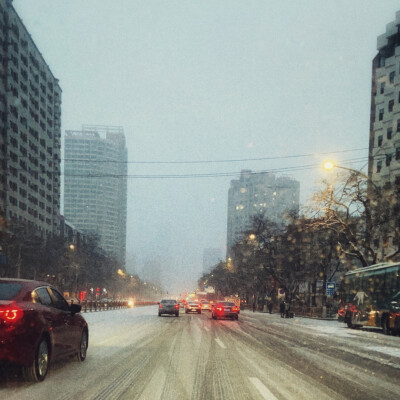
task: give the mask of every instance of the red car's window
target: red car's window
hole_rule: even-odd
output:
[[[22,286],[21,284],[13,283],[6,283],[2,282],[1,284],[0,282],[0,300],[10,300],[14,298],[19,292],[21,290]]]
[[[51,291],[53,295],[53,304],[56,308],[66,311],[70,310],[68,304],[64,298],[58,291],[53,288],[50,288]]]
[[[50,296],[46,288],[44,287],[36,289],[33,293],[32,298],[34,302],[40,303],[47,306],[51,306],[52,305],[52,301]]]

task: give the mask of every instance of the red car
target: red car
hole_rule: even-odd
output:
[[[240,311],[239,307],[235,305],[235,303],[227,301],[220,301],[222,302],[215,303],[212,309],[212,317],[213,319],[224,318],[230,318],[238,320],[238,316]]]
[[[48,283],[29,280],[0,278],[0,363],[9,362],[21,366],[25,379],[32,381],[43,381],[48,371],[50,363],[57,359],[74,355],[80,361],[85,361],[88,345],[88,326],[84,318],[79,314],[81,306],[77,304],[69,305],[60,292]]]

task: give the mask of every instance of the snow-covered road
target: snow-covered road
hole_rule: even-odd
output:
[[[300,318],[282,319],[276,314],[241,312],[239,321],[222,320],[214,321],[207,312],[200,315],[167,316],[158,318],[156,306],[139,308],[84,314],[90,326],[90,340],[87,360],[82,364],[72,361],[61,362],[53,365],[45,381],[39,384],[26,384],[13,375],[2,377],[0,384],[0,399],[15,400],[33,399],[74,400],[144,399],[155,400],[202,399],[206,400],[217,399],[269,399],[400,399],[400,337],[384,336],[380,331],[351,330],[335,321],[323,321]]]

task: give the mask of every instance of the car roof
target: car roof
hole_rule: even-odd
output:
[[[44,286],[46,286],[55,287],[47,282],[42,281],[30,280],[14,278],[0,278],[0,284],[2,283],[17,284],[21,284],[22,288],[19,292],[15,295],[14,300],[23,300],[28,293],[39,287]]]

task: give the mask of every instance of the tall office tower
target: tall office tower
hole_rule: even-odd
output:
[[[397,11],[395,20],[387,25],[386,32],[378,37],[377,42],[378,53],[372,62],[372,82],[371,105],[369,151],[369,161],[368,172],[370,179],[375,185],[383,188],[386,196],[397,197],[397,207],[399,206],[400,176],[400,11]],[[374,249],[378,251],[378,261],[384,260],[386,256],[392,254],[398,246],[395,232],[399,230],[398,218],[390,217],[384,234],[377,235],[374,239]],[[397,222],[397,226],[391,226]]]
[[[251,170],[242,170],[239,180],[232,180],[228,195],[228,213],[227,236],[227,253],[229,256],[230,250],[237,240],[239,240],[245,232],[251,229],[254,216],[258,214],[263,214],[268,219],[281,225],[285,225],[284,215],[289,212],[298,212],[299,208],[299,204],[300,186],[299,182],[288,177],[276,177],[271,173],[252,173]]]
[[[18,225],[28,226],[39,235],[43,237],[58,233],[59,227],[60,197],[60,146],[61,88],[42,55],[12,5],[12,0],[0,0],[0,206],[0,217],[6,220],[8,228],[12,231]]]
[[[223,258],[222,252],[220,248],[208,248],[203,250],[203,273],[207,273],[216,265],[220,262]]]
[[[64,215],[78,230],[86,234],[99,234],[100,245],[103,249],[123,263],[125,262],[126,244],[127,185],[127,150],[125,146],[125,136],[122,127],[84,125],[81,131],[66,131],[65,135],[64,168],[65,173],[64,184]]]

